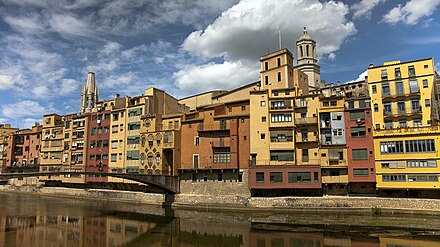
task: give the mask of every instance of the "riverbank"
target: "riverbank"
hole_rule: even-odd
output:
[[[224,196],[202,195],[185,194],[169,195],[135,192],[94,189],[76,189],[52,187],[18,186],[6,185],[0,185],[0,192],[26,193],[44,196],[65,197],[73,198],[123,202],[161,206],[166,205],[174,208],[191,209],[212,209],[224,211],[264,211],[268,210],[273,211],[342,212],[346,212],[366,214],[378,214],[382,215],[397,214],[409,214],[440,215],[440,200],[436,199],[392,198],[364,197],[331,196],[317,197],[274,197],[266,198],[239,196]]]

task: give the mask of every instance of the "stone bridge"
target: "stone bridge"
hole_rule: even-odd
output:
[[[51,176],[68,175],[72,176],[79,175],[86,175],[93,176],[110,177],[121,178],[130,180],[151,186],[159,189],[167,193],[174,194],[179,193],[180,187],[180,179],[178,176],[158,175],[141,174],[131,173],[116,173],[94,172],[24,172],[22,173],[6,173],[0,174],[0,179],[4,179],[21,178],[28,177]]]

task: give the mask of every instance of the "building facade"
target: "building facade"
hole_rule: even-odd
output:
[[[6,171],[11,170],[11,172],[19,170],[24,172],[29,171],[35,171],[38,167],[40,163],[40,153],[41,141],[42,125],[36,125],[29,129],[23,129],[16,132],[8,136],[8,149],[6,163],[5,167],[4,167]]]

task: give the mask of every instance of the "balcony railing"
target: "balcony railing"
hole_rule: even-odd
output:
[[[275,136],[276,137],[271,137],[270,140],[272,142],[292,142],[293,140],[293,136],[285,136],[284,138],[280,138]]]
[[[399,128],[393,129],[382,129],[376,130],[374,131],[374,135],[378,136],[389,135],[408,135],[416,133],[426,133],[424,134],[431,133],[440,133],[440,126],[422,126],[418,127]]]
[[[294,108],[290,105],[287,105],[283,106],[272,106],[271,105],[270,110],[283,110],[292,109]]]
[[[415,91],[414,89],[411,93],[411,91],[400,91],[390,92],[382,93],[382,97],[385,99],[390,98],[407,97],[416,95],[420,95],[420,90]]]
[[[230,128],[230,124],[227,122],[219,122],[221,123],[205,124],[199,124],[198,129],[198,131],[214,131],[229,130]]]
[[[230,147],[231,143],[230,144],[230,140],[229,138],[223,139],[216,138],[218,139],[213,139],[211,142],[212,147]]]
[[[319,123],[318,122],[317,117],[310,117],[306,118],[295,118],[295,124],[298,125],[315,124]]]
[[[405,115],[420,114],[422,113],[422,111],[421,107],[418,107],[414,108],[407,108],[409,109],[403,108],[388,108],[384,109],[383,114],[386,117],[401,116]]]

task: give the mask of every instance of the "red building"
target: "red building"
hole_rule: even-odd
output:
[[[370,98],[365,97],[346,98],[345,124],[346,128],[346,138],[348,158],[348,175],[349,185],[348,192],[352,194],[371,194],[375,193],[375,169],[374,146],[372,128],[372,116],[370,106]]]
[[[87,147],[87,151],[86,172],[108,172],[109,156],[110,123],[110,111],[101,111],[99,112],[93,112],[88,116],[89,120],[88,130],[87,132],[88,136],[87,140],[88,144]],[[106,182],[108,181],[107,177],[93,176],[87,176],[86,182]]]
[[[13,134],[8,137],[8,149],[5,170],[15,169],[18,168],[21,170],[29,170],[35,168],[38,170],[41,142],[42,125],[35,125],[30,129],[26,129],[20,130]]]

